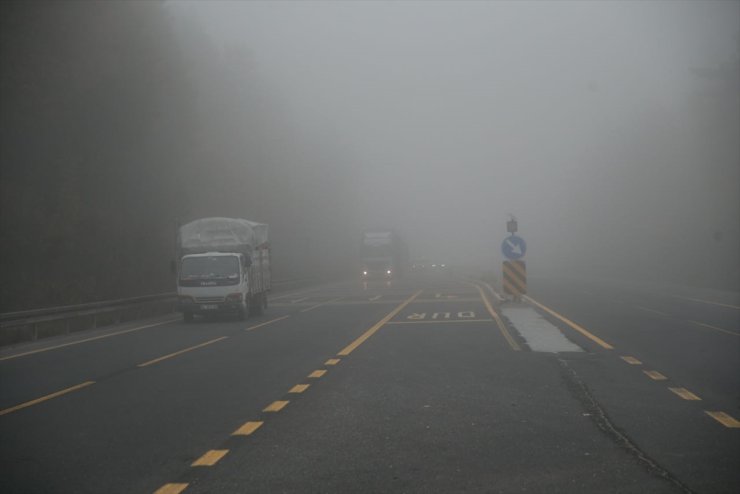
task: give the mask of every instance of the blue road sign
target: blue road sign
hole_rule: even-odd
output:
[[[503,254],[507,259],[516,260],[524,257],[526,250],[526,244],[523,238],[512,234],[511,236],[507,237],[502,244],[501,249]]]

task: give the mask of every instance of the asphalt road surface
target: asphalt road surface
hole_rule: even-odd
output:
[[[627,493],[740,493],[740,302],[604,283],[540,279],[530,280],[530,297],[519,303],[505,302],[487,284],[441,272],[427,272],[392,281],[347,281],[274,294],[266,315],[243,322],[225,318],[185,323],[173,315],[0,350],[0,492],[7,493],[453,493]]]

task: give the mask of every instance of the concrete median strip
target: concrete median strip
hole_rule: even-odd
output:
[[[583,350],[566,338],[558,328],[545,319],[531,307],[511,307],[502,310],[503,315],[508,318],[513,327],[518,331],[530,347],[532,351],[541,352],[582,352]]]
[[[565,323],[572,328],[600,346],[605,349],[610,350],[614,349],[613,346],[602,339],[596,336],[581,326],[531,298],[530,296],[524,295],[523,299]]]

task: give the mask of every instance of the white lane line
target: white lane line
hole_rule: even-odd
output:
[[[142,330],[166,324],[177,321],[179,318],[169,319],[155,323],[136,327],[107,334],[83,339],[71,342],[52,346],[3,357],[0,357],[0,361],[10,360],[21,357],[44,352],[76,345],[88,342],[102,339]]]
[[[325,302],[320,303],[305,309],[304,309],[299,312],[307,312],[322,306],[341,300],[344,297],[337,297],[339,298],[332,299]]]
[[[249,327],[245,328],[245,331],[251,331],[267,325],[276,322],[290,317],[290,315],[286,315],[284,316],[278,317]]]
[[[223,340],[229,338],[227,335],[222,337],[216,338],[187,348],[168,354],[137,365],[137,367],[146,367],[160,362],[192,351],[212,344]]]
[[[740,310],[740,306],[712,301],[703,300],[694,298],[672,295],[672,297],[701,303],[719,306],[727,308],[737,309]]]
[[[482,282],[497,299],[499,302],[503,302],[507,300],[497,292],[489,283],[485,282]]]
[[[646,311],[658,314],[662,316],[666,316],[670,317],[670,315],[664,312],[646,307],[638,305],[635,305],[636,308]]]
[[[692,320],[691,323],[707,328],[735,336],[740,336],[740,333],[718,327]]]

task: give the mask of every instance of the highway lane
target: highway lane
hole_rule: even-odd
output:
[[[736,412],[740,409],[740,389],[738,381],[740,374],[740,305],[733,306],[696,302],[664,293],[644,290],[638,293],[605,282],[573,283],[567,284],[560,280],[536,279],[531,284],[531,294],[537,300],[560,309],[563,314],[577,316],[578,321],[591,328],[620,350],[629,350],[638,360],[711,397],[724,407]]]
[[[557,310],[561,314],[586,327],[615,347],[612,351],[596,350],[593,344],[561,322],[560,326],[569,337],[594,351],[591,356],[569,362],[619,427],[648,455],[659,460],[664,467],[686,479],[686,483],[698,492],[735,492],[740,489],[740,394],[740,307],[730,299],[714,300],[699,295],[696,300],[645,287],[639,290],[615,282],[536,279],[530,280],[530,293],[534,299]]]
[[[702,388],[703,375],[671,365],[647,330],[620,331],[626,312],[610,306],[610,292],[587,289],[590,299],[580,293],[582,288],[535,283],[532,296],[615,345],[610,351],[549,316],[561,329],[552,329],[578,345],[568,352],[531,351],[537,335],[498,317],[508,311],[482,286],[436,273],[390,282],[342,282],[276,294],[266,315],[246,321],[218,320],[184,324],[178,320],[142,329],[148,321],[0,351],[0,460],[5,467],[0,487],[3,492],[302,492],[692,492],[734,492],[739,485],[736,470],[739,429],[728,429],[704,414],[705,402],[736,415],[737,400],[722,379],[737,389],[736,355],[726,349],[710,367],[719,382]],[[643,373],[645,365],[629,364],[619,357],[632,354],[664,371],[669,381],[655,381]],[[713,352],[716,334],[696,330],[685,352],[704,344]],[[668,383],[702,394],[701,406],[669,392]],[[656,315],[637,308],[629,320],[652,328]],[[36,404],[31,400],[87,382],[94,383]],[[727,321],[718,316],[710,322],[726,325]],[[61,346],[109,334],[106,338]]]
[[[0,437],[2,464],[9,466],[2,479],[4,492],[131,492],[152,490],[158,476],[167,476],[169,460],[174,468],[182,468],[179,455],[217,433],[228,433],[245,410],[260,409],[267,400],[283,393],[289,383],[310,372],[335,352],[335,347],[352,339],[383,315],[388,304],[378,303],[367,306],[367,312],[358,314],[352,306],[338,306],[329,314],[310,308],[332,298],[318,296],[310,306],[300,305],[271,308],[267,316],[242,322],[232,320],[202,321],[192,324],[176,322],[68,346],[60,346],[87,338],[65,338],[3,351],[0,370],[3,407],[0,411]],[[90,381],[95,384],[22,409],[13,408],[43,396]],[[166,359],[141,367],[151,361],[172,355]],[[126,331],[117,327],[109,332]],[[386,296],[396,296],[391,289]]]

